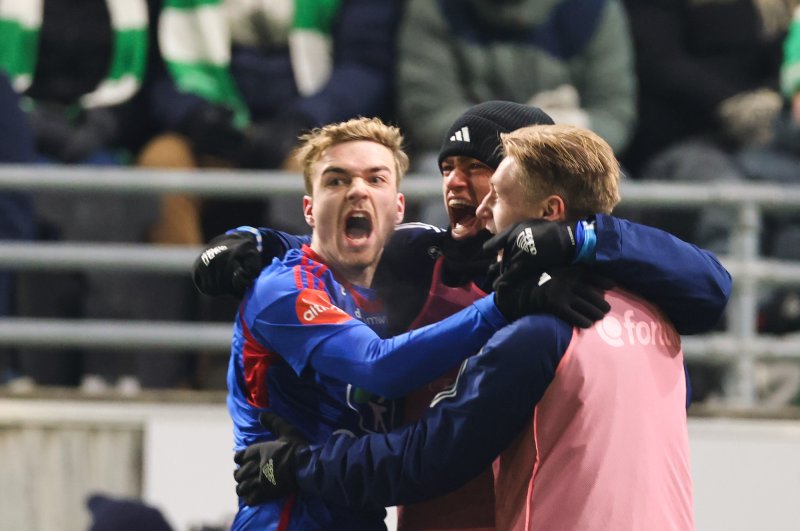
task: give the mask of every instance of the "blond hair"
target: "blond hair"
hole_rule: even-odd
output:
[[[367,118],[359,117],[343,122],[326,125],[320,128],[316,128],[299,138],[300,144],[294,154],[295,158],[300,164],[302,169],[306,193],[311,194],[313,189],[312,180],[314,165],[320,158],[325,150],[331,147],[345,142],[362,140],[374,142],[384,146],[392,152],[395,163],[398,187],[409,166],[409,159],[403,148],[404,137],[397,127],[385,124],[379,118]]]
[[[558,195],[565,201],[567,219],[576,219],[598,213],[610,213],[620,200],[619,191],[620,167],[609,144],[596,134],[586,129],[568,125],[534,125],[501,135],[504,153],[516,161],[520,170],[516,176],[525,190],[528,199],[533,202],[550,195]]]

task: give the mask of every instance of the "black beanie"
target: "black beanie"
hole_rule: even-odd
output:
[[[552,118],[539,108],[508,101],[488,101],[471,107],[455,121],[445,136],[438,158],[439,167],[447,156],[468,156],[479,160],[494,169],[498,167],[502,159],[500,133],[507,133],[530,125],[554,125]]]

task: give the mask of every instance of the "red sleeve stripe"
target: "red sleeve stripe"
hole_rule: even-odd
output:
[[[294,266],[294,274],[295,284],[298,290],[311,289],[317,289],[324,290],[324,283],[315,276],[311,269],[314,266],[303,264]]]
[[[306,289],[303,282],[302,268],[298,265],[299,266],[294,266],[293,270],[296,288],[300,290]]]
[[[308,287],[313,289],[317,289],[317,288],[312,270],[315,264],[311,261],[309,259],[307,256],[303,255],[301,258],[301,262],[300,266],[306,274],[307,281],[308,283]]]
[[[258,342],[252,335],[244,320],[240,318],[241,324],[245,339],[242,351],[242,360],[244,372],[245,393],[249,404],[263,409],[270,406],[267,385],[267,374],[271,365],[278,360],[279,355],[269,350]]]
[[[286,500],[281,511],[279,522],[277,527],[277,531],[286,531],[288,528],[292,510],[296,500],[296,494],[290,494]]]

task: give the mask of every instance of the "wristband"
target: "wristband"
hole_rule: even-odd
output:
[[[594,262],[595,258],[596,241],[595,221],[583,220],[577,223],[576,230],[576,247],[579,249],[576,257],[572,263],[589,263]]]

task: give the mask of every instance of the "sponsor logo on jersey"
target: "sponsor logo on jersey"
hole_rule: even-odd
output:
[[[314,289],[304,289],[298,296],[296,300],[296,313],[299,320],[302,324],[312,324],[316,325],[329,324],[340,324],[353,318],[332,303],[327,293],[323,291]]]
[[[679,340],[673,329],[661,322],[657,322],[650,319],[637,319],[634,311],[630,309],[624,312],[622,322],[616,317],[609,314],[600,321],[596,322],[594,326],[601,339],[612,347],[620,347],[636,345],[648,345],[677,346]]]

